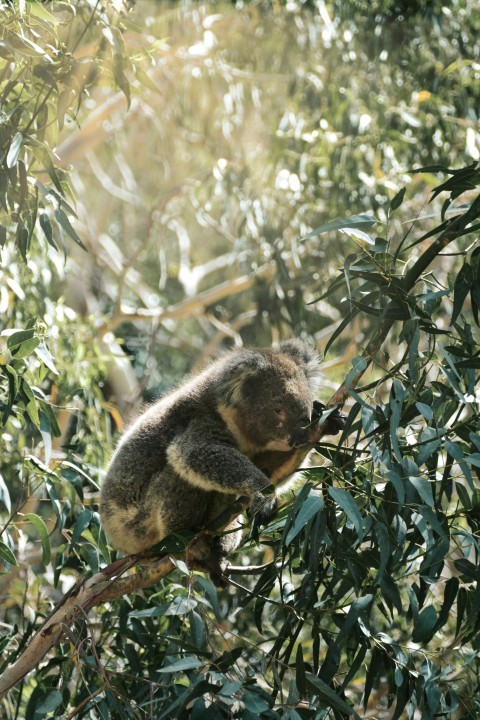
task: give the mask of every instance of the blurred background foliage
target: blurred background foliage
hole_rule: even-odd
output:
[[[97,521],[98,486],[117,433],[143,401],[150,401],[227,347],[267,344],[293,334],[327,346],[324,402],[347,374],[393,296],[380,290],[404,275],[450,218],[467,208],[478,186],[480,81],[480,13],[474,0],[399,2],[167,2],[0,2],[0,363],[2,560],[2,653],[7,664],[79,572],[94,572],[111,558]],[[248,561],[272,559],[274,550],[287,558],[282,577],[273,566],[258,580],[240,579],[255,592],[230,590],[217,597],[203,577],[190,586],[179,576],[155,589],[102,608],[95,618],[80,624],[44,667],[9,694],[6,717],[347,717],[346,700],[363,716],[387,718],[474,717],[479,710],[477,668],[478,438],[476,391],[478,346],[469,325],[478,323],[478,258],[475,234],[466,233],[427,271],[405,316],[405,305],[364,380],[366,389],[353,398],[349,431],[357,438],[341,458],[326,444],[310,479],[315,489],[335,481],[330,495],[304,491],[259,548],[248,544]],[[355,230],[319,232],[327,222],[347,216],[362,216]],[[411,466],[401,464],[407,448],[417,442],[429,449]],[[431,190],[449,177],[453,183],[431,201]],[[422,552],[436,571],[419,573]],[[349,555],[348,545],[362,548],[368,540],[372,550]],[[387,574],[408,580],[391,588]],[[378,570],[375,596],[368,567]],[[471,166],[462,176],[444,170]],[[387,481],[397,493],[381,495]],[[449,334],[438,351],[438,334]]]

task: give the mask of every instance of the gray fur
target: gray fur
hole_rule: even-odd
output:
[[[101,491],[100,510],[103,527],[112,545],[125,553],[136,553],[146,550],[169,534],[184,529],[198,531],[208,526],[240,497],[253,507],[259,507],[265,499],[261,493],[270,483],[267,475],[254,464],[255,457],[270,451],[286,452],[295,445],[304,443],[312,412],[313,400],[319,377],[318,357],[300,340],[290,340],[275,348],[233,351],[159,401],[142,414],[123,435],[111,460]],[[218,563],[223,556],[237,547],[242,537],[238,530],[210,542],[211,562],[205,560],[209,550],[199,546],[194,555],[211,574],[215,582],[220,582],[221,570]]]

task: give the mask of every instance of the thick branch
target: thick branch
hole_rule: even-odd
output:
[[[123,595],[153,585],[173,570],[174,564],[169,557],[146,559],[135,556],[129,556],[108,566],[89,579],[83,578],[66,594],[42,626],[31,639],[29,644],[16,661],[9,666],[0,677],[0,699],[25,676],[37,667],[46,654],[65,637],[65,629],[71,626],[76,620],[84,617],[86,612],[95,606]],[[137,564],[141,566],[140,570],[134,574],[124,577],[120,577],[126,570]]]

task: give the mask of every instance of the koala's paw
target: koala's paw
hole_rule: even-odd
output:
[[[227,565],[222,549],[219,542],[220,538],[213,536],[208,533],[200,533],[190,544],[187,550],[187,564],[189,568],[201,571],[207,573],[215,586],[221,588],[228,585],[228,580],[224,573]]]
[[[276,495],[265,495],[258,493],[254,498],[246,514],[253,520],[254,527],[258,527],[268,524],[276,516],[278,509],[278,500]]]
[[[342,431],[345,426],[347,417],[345,414],[336,409],[335,409],[329,416],[323,429],[322,435],[335,435]],[[320,401],[314,401],[312,413],[312,421],[318,421],[327,408]]]

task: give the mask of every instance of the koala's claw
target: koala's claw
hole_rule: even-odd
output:
[[[258,527],[263,525],[267,525],[276,515],[278,511],[278,499],[275,495],[269,496],[265,496],[259,493],[254,499],[247,512],[248,516],[253,519],[254,527]]]

